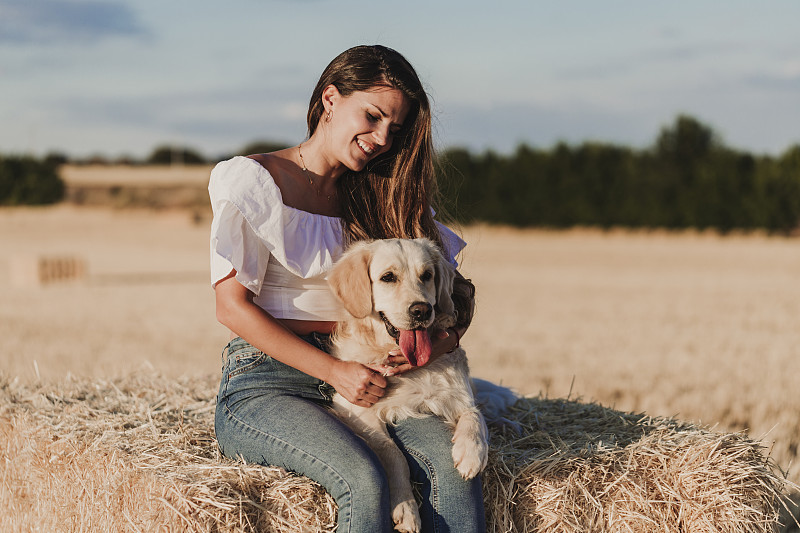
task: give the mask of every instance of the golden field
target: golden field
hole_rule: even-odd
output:
[[[478,286],[478,311],[473,325],[464,340],[474,374],[509,386],[526,395],[581,398],[624,410],[678,418],[724,430],[746,430],[772,447],[772,456],[796,483],[800,472],[794,464],[800,442],[800,395],[796,394],[800,365],[800,241],[752,234],[720,237],[712,234],[578,230],[557,232],[477,226],[461,229],[469,245],[462,258],[462,272]],[[183,211],[117,210],[63,205],[45,208],[0,209],[0,349],[3,373],[24,382],[55,381],[69,374],[108,379],[151,367],[166,377],[205,376],[218,372],[227,332],[214,321],[213,294],[208,281],[208,221]],[[29,287],[14,283],[10,265],[24,256],[72,256],[84,259],[89,271],[83,280]]]

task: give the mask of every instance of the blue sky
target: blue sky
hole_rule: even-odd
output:
[[[442,1],[262,0],[0,0],[0,153],[45,153],[56,150],[78,157],[92,155],[145,157],[158,145],[170,143],[192,147],[211,157],[231,152],[256,139],[299,143],[305,134],[305,111],[313,85],[325,65],[342,50],[360,43],[381,43],[399,50],[413,63],[433,99],[437,145],[510,152],[520,143],[546,148],[561,140],[574,144],[589,140],[646,148],[679,113],[692,115],[713,128],[727,145],[756,153],[779,154],[800,139],[800,2],[789,0],[762,2],[693,0],[664,2],[630,1]]]

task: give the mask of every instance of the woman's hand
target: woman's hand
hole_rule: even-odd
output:
[[[224,325],[265,353],[271,354],[274,358],[307,374],[322,380],[333,386],[337,392],[353,404],[364,407],[370,407],[384,395],[387,382],[383,374],[385,370],[383,366],[372,369],[355,362],[346,362],[336,359],[327,353],[310,345],[262,309],[253,303],[253,294],[235,279],[236,272],[232,271],[227,277],[217,283],[215,290],[217,306],[217,318]]]
[[[384,395],[388,380],[380,372],[356,362],[337,360],[325,381],[335,388],[337,392],[354,405],[365,407],[371,407]]]
[[[431,356],[427,364],[444,354],[451,352],[459,345],[459,341],[465,330],[456,331],[456,328],[448,328],[445,330],[439,330],[431,335]],[[387,376],[395,376],[421,367],[410,365],[398,347],[390,351],[386,363],[389,366],[383,374]]]

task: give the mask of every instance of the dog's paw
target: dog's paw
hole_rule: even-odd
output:
[[[462,416],[457,425],[454,433],[452,455],[455,467],[464,479],[472,479],[484,469],[488,461],[488,430],[482,417],[478,416]]]
[[[419,533],[421,530],[421,521],[416,502],[413,500],[409,501],[404,501],[396,505],[392,511],[392,518],[395,525],[394,529],[404,533]]]
[[[472,479],[484,469],[488,460],[488,444],[480,440],[475,440],[459,439],[454,442],[452,453],[455,467],[464,479]]]

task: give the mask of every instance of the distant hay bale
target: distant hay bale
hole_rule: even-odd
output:
[[[16,254],[11,257],[10,279],[13,286],[22,287],[37,287],[52,283],[78,281],[85,280],[87,272],[86,261],[82,258],[70,255],[52,256],[38,256],[22,254]]]
[[[317,484],[279,469],[241,464],[220,457],[213,434],[214,377],[171,380],[153,375],[138,374],[112,381],[69,378],[55,385],[29,386],[0,376],[0,501],[0,530],[215,531],[329,532],[335,530],[335,501]],[[672,420],[623,413],[594,404],[562,399],[526,398],[519,400],[508,417],[510,424],[492,428],[492,452],[483,478],[489,532],[676,531],[765,532],[774,530],[789,484],[756,442],[741,434],[722,434]]]

